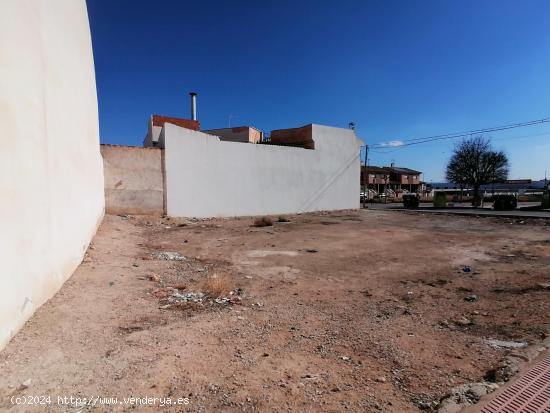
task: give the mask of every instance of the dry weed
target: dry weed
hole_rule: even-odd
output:
[[[224,275],[214,275],[214,276],[207,278],[203,285],[202,289],[205,294],[211,297],[215,298],[226,295],[232,290],[232,281],[228,276]]]

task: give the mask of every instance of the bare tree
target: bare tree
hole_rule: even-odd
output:
[[[501,182],[507,179],[509,171],[509,164],[508,159],[504,152],[500,151],[494,151],[491,146],[490,140],[481,136],[477,136],[463,141],[456,145],[446,170],[446,177],[448,181],[463,186],[470,186],[473,190],[473,206],[480,206],[482,201],[480,193],[480,189],[481,185],[492,183]]]

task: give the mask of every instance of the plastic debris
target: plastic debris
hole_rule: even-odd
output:
[[[178,252],[154,252],[151,254],[153,258],[161,260],[178,261],[182,261],[186,260],[186,257],[182,255]]]
[[[180,293],[176,290],[175,289],[167,299],[171,302],[187,302],[202,303],[204,299],[205,295],[203,293],[199,292],[190,292],[183,294]]]
[[[510,349],[515,348],[522,348],[527,347],[528,343],[526,342],[522,342],[506,341],[494,339],[485,340],[485,342],[490,346],[496,348],[506,348]]]

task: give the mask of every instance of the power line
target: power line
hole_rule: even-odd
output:
[[[456,138],[476,134],[490,132],[505,130],[529,126],[550,122],[550,117],[541,119],[518,123],[494,127],[489,128],[485,128],[460,132],[450,133],[431,136],[420,138],[415,138],[401,141],[404,142],[411,142],[401,146],[416,144],[416,142],[423,143],[421,142],[435,140]],[[382,144],[375,144],[372,146],[388,147],[388,145]]]
[[[503,137],[491,138],[492,141],[509,140],[527,139],[528,138],[543,136],[550,136],[550,132],[544,132],[542,133],[529,134],[520,136],[511,136]],[[389,154],[397,151],[403,148],[399,147],[393,147],[395,148],[386,147],[385,150],[379,150],[371,149],[372,152],[379,154]],[[436,145],[431,145],[428,147],[433,147]]]
[[[392,151],[405,147],[434,141],[459,138],[462,137],[466,137],[471,135],[512,129],[546,123],[550,122],[550,117],[541,119],[518,123],[488,128],[479,129],[462,132],[443,134],[419,138],[415,138],[401,141],[402,143],[393,147],[387,144],[383,143],[374,144],[369,147],[374,148],[392,148]]]

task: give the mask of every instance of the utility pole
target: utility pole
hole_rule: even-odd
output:
[[[365,144],[364,166],[365,170],[364,177],[364,191],[363,208],[366,208],[366,203],[368,195],[368,178],[369,180],[368,173],[367,163],[368,151],[368,146],[369,145]]]

